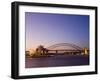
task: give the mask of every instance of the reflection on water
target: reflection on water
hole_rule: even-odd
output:
[[[25,67],[28,68],[41,67],[50,67],[63,66],[72,66],[85,65],[89,65],[89,56],[87,55],[75,55],[71,56],[59,55],[61,56],[57,55],[59,56],[46,57],[34,58],[26,58]]]

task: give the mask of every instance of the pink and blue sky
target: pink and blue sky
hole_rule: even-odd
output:
[[[78,15],[62,14],[58,14],[42,13],[37,13],[29,12],[25,12],[25,19],[26,35],[26,49],[32,48],[33,49],[37,48],[37,46],[42,45],[45,47],[48,47],[54,44],[61,43],[72,43],[83,48],[85,47],[89,48],[89,16],[87,15]]]

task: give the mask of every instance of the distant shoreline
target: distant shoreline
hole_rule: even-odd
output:
[[[63,55],[58,54],[60,55],[56,55],[52,54],[54,55],[50,54],[52,55],[46,55],[34,56],[28,56],[25,58],[40,58],[45,57],[49,57],[62,56],[67,56],[65,57],[70,56],[90,56],[88,55],[71,55],[67,54],[69,55],[65,54],[67,55],[61,54]]]

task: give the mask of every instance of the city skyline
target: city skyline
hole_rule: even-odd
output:
[[[44,47],[48,47],[54,44],[59,43],[68,43],[77,44],[75,45],[79,46],[83,48],[85,47],[89,48],[89,16],[87,15],[78,15],[62,14],[57,14],[41,13],[25,12],[25,19],[26,35],[26,49],[30,49],[31,48],[35,49],[38,47],[36,46],[43,45]]]

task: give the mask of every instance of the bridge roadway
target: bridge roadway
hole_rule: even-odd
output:
[[[48,50],[47,53],[59,54],[63,53],[61,54],[80,54],[84,51],[82,50]]]

